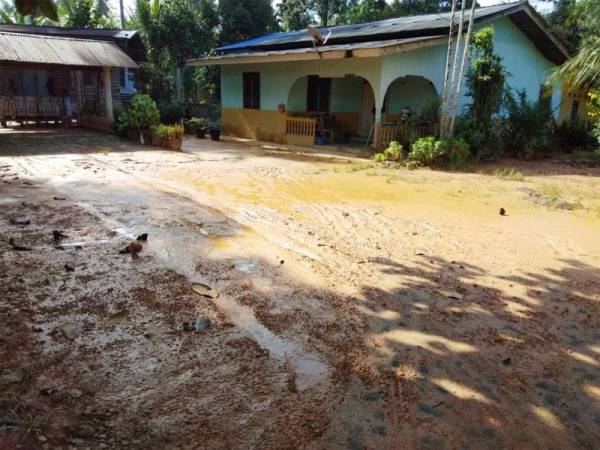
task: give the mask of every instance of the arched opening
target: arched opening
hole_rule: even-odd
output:
[[[384,101],[382,122],[389,123],[410,121],[414,123],[431,120],[430,114],[432,109],[437,107],[438,94],[432,82],[424,77],[408,75],[396,79],[391,83],[387,89]]]
[[[364,145],[368,137],[372,132],[376,109],[374,92],[369,82],[362,77],[351,75],[336,77],[323,77],[316,75],[307,75],[296,80],[289,91],[286,107],[286,111],[290,124],[287,128],[288,143],[309,143],[313,137],[312,135],[299,139],[295,138],[295,133],[314,134],[314,143],[327,145],[328,144]],[[314,133],[310,124],[314,124]]]
[[[407,75],[394,80],[387,88],[382,109],[382,121],[378,131],[375,147],[384,149],[392,141],[399,141],[406,146],[415,137],[421,137],[433,134],[435,130],[438,105],[438,94],[432,82],[424,77],[419,76]]]

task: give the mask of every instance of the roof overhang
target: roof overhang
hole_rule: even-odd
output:
[[[56,37],[20,33],[0,32],[0,62],[39,64],[48,64],[68,66],[138,68],[138,66],[116,43],[97,40]]]
[[[428,36],[426,37],[390,40],[332,46],[285,50],[226,54],[191,60],[187,60],[187,66],[196,66],[219,65],[283,62],[315,60],[325,60],[355,58],[376,57],[392,54],[407,52],[415,49],[447,42],[447,36]]]
[[[332,34],[328,44],[316,47],[312,46],[307,32],[301,31],[275,34],[216,49],[219,54],[205,58],[189,60],[187,65],[194,66],[296,61],[328,59],[341,59],[351,57],[380,56],[385,54],[405,52],[422,46],[438,44],[441,35],[447,35],[450,19],[448,14],[442,14],[399,18],[353,26],[344,26],[331,28]],[[527,2],[521,1],[515,3],[477,9],[475,21],[480,26],[502,17],[508,17],[533,43],[544,56],[555,64],[560,65],[569,58],[569,52],[565,43],[552,32],[543,18]]]

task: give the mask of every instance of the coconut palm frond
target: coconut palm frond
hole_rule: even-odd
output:
[[[596,41],[582,47],[578,53],[573,58],[569,60],[559,69],[557,73],[560,77],[565,85],[574,89],[600,89],[600,39],[596,39]]]

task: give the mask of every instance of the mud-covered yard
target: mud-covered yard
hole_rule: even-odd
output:
[[[350,157],[296,153],[226,141],[219,143],[189,139],[180,153],[132,145],[104,135],[81,131],[32,130],[0,131],[0,449],[176,449],[553,449],[598,448],[600,437],[600,169],[554,161],[502,164],[467,173],[395,170]],[[147,232],[147,241],[135,240]]]

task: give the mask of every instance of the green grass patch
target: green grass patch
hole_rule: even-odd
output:
[[[522,172],[515,168],[510,168],[506,167],[501,169],[496,169],[493,174],[497,177],[501,179],[515,181],[525,181],[525,177]]]

